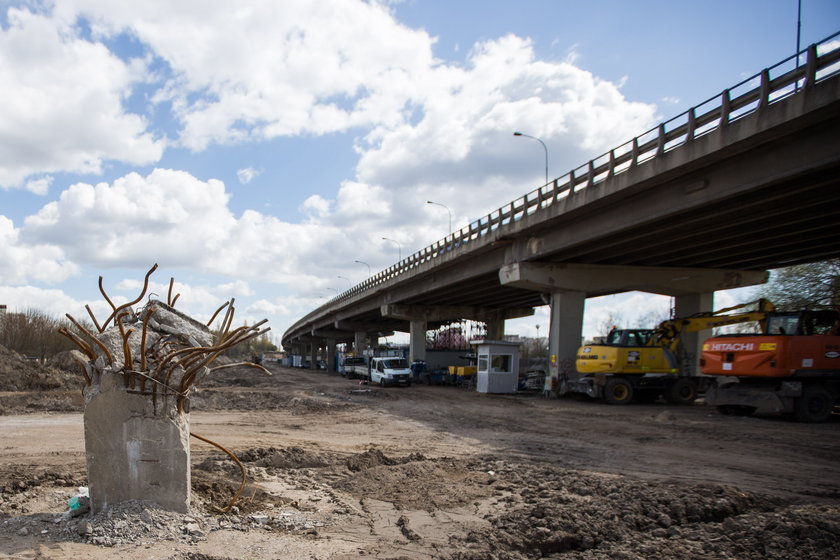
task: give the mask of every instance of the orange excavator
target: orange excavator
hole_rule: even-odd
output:
[[[704,344],[700,363],[702,374],[717,376],[717,382],[706,389],[705,403],[716,406],[721,413],[733,415],[770,414],[792,414],[795,419],[802,422],[823,422],[831,417],[834,407],[840,405],[840,314],[837,310],[803,311],[794,312],[769,312],[762,326],[762,334],[727,335],[708,338]]]

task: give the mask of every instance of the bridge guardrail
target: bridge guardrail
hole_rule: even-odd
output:
[[[547,209],[572,193],[608,179],[642,163],[689,143],[693,140],[729,124],[824,80],[840,73],[840,31],[769,67],[623,144],[591,160],[546,184],[518,198],[394,264],[331,299],[296,322],[287,332],[293,331],[307,322],[324,308],[362,293],[376,286],[401,275],[454,249],[469,243],[503,227],[519,221],[525,216]],[[805,65],[798,64],[804,54]]]

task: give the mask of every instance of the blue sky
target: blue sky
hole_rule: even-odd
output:
[[[119,2],[99,0],[0,2],[0,281],[0,301],[14,310],[37,308],[59,315],[85,316],[84,304],[105,312],[96,281],[100,275],[114,299],[134,299],[146,270],[158,262],[152,290],[163,295],[174,276],[183,311],[207,319],[221,302],[236,296],[239,321],[269,320],[277,338],[294,321],[348,286],[367,278],[367,262],[375,272],[397,261],[396,239],[404,257],[447,233],[447,212],[424,201],[435,200],[449,207],[458,228],[540,185],[545,171],[542,147],[511,134],[516,129],[541,138],[548,146],[550,177],[558,176],[795,52],[797,0],[674,1],[439,1],[369,2],[325,0],[306,2],[243,1]],[[632,324],[652,312],[667,313],[669,299],[631,293],[588,302],[584,333],[592,336],[611,315]],[[840,31],[840,1],[802,0],[802,47]],[[547,326],[546,308],[533,318],[508,322],[508,333],[536,335],[536,325]],[[719,294],[721,307],[748,294]]]

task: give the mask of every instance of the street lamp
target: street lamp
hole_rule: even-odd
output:
[[[401,262],[401,245],[398,241],[386,237],[382,237],[381,239],[391,241],[397,244],[398,248],[398,253],[399,257],[398,262]]]
[[[512,134],[515,136],[520,136],[530,138],[538,141],[543,146],[545,153],[545,184],[548,184],[548,151],[546,146],[544,142],[538,138],[517,131]]]
[[[436,202],[428,200],[427,199],[427,204],[431,204],[440,206],[444,207],[447,211],[449,215],[449,234],[453,233],[452,232],[452,224],[451,226],[452,215],[451,210],[446,205]]]
[[[370,278],[371,274],[371,268],[369,264],[365,262],[358,260],[353,261],[356,263],[358,263],[367,266],[369,275],[368,277]]]
[[[352,288],[352,282],[347,278],[340,275],[339,274],[338,278],[346,280],[348,283],[348,289]]]
[[[337,289],[330,287],[326,288],[335,292],[336,292],[337,295],[339,295],[339,291]]]

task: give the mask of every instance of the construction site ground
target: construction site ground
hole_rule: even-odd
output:
[[[0,393],[0,558],[217,560],[277,558],[490,559],[558,558],[567,559],[840,559],[840,417],[823,424],[799,424],[783,418],[724,417],[705,405],[677,406],[661,403],[615,406],[573,398],[547,399],[536,393],[490,396],[451,386],[369,387],[327,372],[271,367],[271,378],[252,368],[224,370],[202,383],[191,399],[191,430],[235,452],[247,470],[248,483],[233,509],[221,514],[240,484],[240,469],[223,452],[194,438],[192,442],[192,506],[189,514],[166,512],[145,503],[127,503],[97,514],[70,515],[67,502],[87,483],[80,379],[38,389],[21,383]]]

